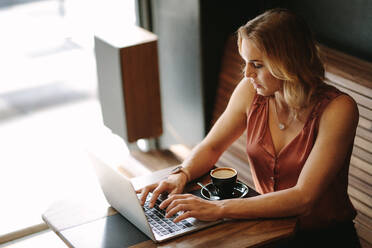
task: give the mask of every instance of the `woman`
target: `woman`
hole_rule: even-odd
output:
[[[163,192],[169,192],[168,199],[163,202],[160,207],[166,209],[167,218],[180,211],[184,212],[173,221],[177,222],[190,216],[203,220],[213,220],[222,218],[253,219],[298,216],[300,230],[293,241],[297,247],[304,239],[307,245],[322,234],[334,244],[333,238],[347,237],[341,243],[350,242],[348,247],[359,246],[352,220],[356,214],[347,194],[347,181],[349,162],[359,116],[356,103],[351,97],[324,83],[324,68],[320,59],[310,30],[304,20],[285,9],[273,9],[262,14],[238,29],[238,45],[240,54],[245,62],[244,77],[234,91],[226,109],[204,140],[194,148],[191,154],[182,164],[182,169],[165,180],[142,189],[142,203],[150,191],[154,192],[149,206],[154,204],[156,198]],[[208,201],[189,194],[181,194],[186,183],[207,173],[217,161],[220,156],[246,129],[247,133],[247,153],[256,189],[262,195],[245,199],[231,199],[220,201]]]

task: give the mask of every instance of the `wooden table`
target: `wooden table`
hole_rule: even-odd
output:
[[[54,232],[70,247],[172,247],[259,247],[269,245],[270,247],[273,243],[287,239],[294,234],[296,225],[296,219],[292,218],[257,220],[240,220],[230,221],[205,229],[173,239],[164,243],[157,244],[152,241],[112,208],[106,202],[97,182],[90,192],[84,195],[54,203],[42,216],[43,219]],[[134,178],[132,180],[133,186],[137,189],[154,182],[166,176],[173,167],[170,167],[145,176]],[[196,185],[189,184],[187,190],[195,189]],[[205,177],[201,180],[205,183],[209,179]]]

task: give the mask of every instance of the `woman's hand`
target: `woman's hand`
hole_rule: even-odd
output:
[[[174,194],[178,194],[182,193],[187,181],[186,175],[183,173],[177,173],[179,174],[169,175],[168,178],[157,183],[149,185],[141,189],[136,191],[136,193],[141,193],[141,198],[140,200],[142,205],[145,203],[147,196],[149,192],[152,192],[153,194],[150,200],[149,207],[152,208],[160,194],[167,192],[171,197]]]
[[[182,211],[183,213],[175,218],[173,221],[178,222],[189,217],[193,217],[203,221],[212,221],[217,220],[222,218],[222,211],[223,201],[211,201],[205,200],[191,194],[174,194],[161,203],[159,207],[162,209],[166,209],[166,217],[169,218],[176,214],[178,212]]]

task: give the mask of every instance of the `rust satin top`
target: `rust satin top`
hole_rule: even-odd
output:
[[[341,94],[345,94],[331,86],[326,86],[319,94],[318,100],[308,118],[301,132],[276,155],[268,124],[269,102],[269,98],[256,94],[251,107],[248,113],[247,124],[247,153],[256,190],[262,194],[282,190],[295,186],[299,177],[301,171],[311,151],[316,140],[320,118],[328,103]],[[324,192],[309,215],[305,216],[300,216],[299,223],[301,229],[308,229],[326,227],[342,221],[346,221],[354,219],[356,212],[350,201],[347,192],[349,163],[353,146],[351,145],[342,167],[335,179]]]

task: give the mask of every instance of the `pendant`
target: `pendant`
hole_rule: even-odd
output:
[[[279,123],[278,126],[280,130],[284,130],[285,129],[285,125],[283,123]]]

